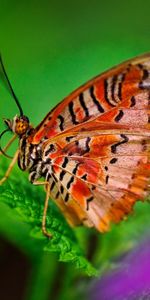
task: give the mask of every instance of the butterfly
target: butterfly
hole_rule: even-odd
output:
[[[149,194],[150,158],[150,53],[127,61],[101,74],[77,89],[56,106],[53,110],[49,112],[39,125],[34,128],[24,114],[19,102],[12,88],[1,58],[1,65],[10,90],[19,109],[21,115],[15,116],[12,120],[4,119],[7,128],[0,137],[7,131],[11,131],[15,134],[4,150],[0,149],[3,155],[15,138],[19,137],[19,147],[5,175],[0,182],[2,184],[9,175],[15,162],[18,161],[19,169],[29,171],[29,180],[32,184],[45,186],[46,194],[42,224],[42,230],[45,235],[51,236],[46,229],[46,216],[49,198],[53,199],[71,226],[82,224],[89,227],[94,227],[101,232],[108,232],[111,223],[118,223],[130,213],[137,200],[143,200]]]

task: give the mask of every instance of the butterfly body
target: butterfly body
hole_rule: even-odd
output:
[[[18,134],[20,141],[18,160],[18,164],[21,169],[29,171],[29,180],[33,183],[42,177],[49,184],[50,195],[55,201],[66,217],[69,223],[73,225],[82,224],[88,226],[97,228],[101,232],[107,231],[111,222],[118,222],[132,211],[133,206],[137,200],[145,198],[149,192],[150,160],[150,55],[147,55],[128,61],[93,79],[66,98],[50,112],[38,126],[33,129],[29,124],[26,131]],[[16,133],[15,125],[13,131]]]

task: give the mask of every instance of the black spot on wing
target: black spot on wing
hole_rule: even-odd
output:
[[[66,141],[69,142],[71,141],[72,138],[73,140],[74,136],[68,136],[67,138],[66,136]]]
[[[127,143],[129,139],[128,138],[126,135],[122,134],[120,136],[123,140],[111,146],[111,152],[115,154],[118,146],[123,145],[121,144]]]
[[[79,145],[79,141],[77,139],[75,142],[76,147],[80,146]]]
[[[132,96],[130,100],[131,102],[131,103],[130,107],[134,107],[136,103],[136,100],[134,96]]]
[[[124,79],[125,81],[125,74],[126,76],[125,72],[123,75],[122,73],[122,78],[118,85],[118,97],[121,101],[122,99],[122,86]]]
[[[60,193],[58,190],[55,197],[57,199],[59,197]]]
[[[66,167],[69,161],[67,157],[65,157],[62,165],[63,168],[67,168]]]
[[[69,189],[74,180],[74,176],[71,176],[71,177],[66,186],[67,188],[68,189]]]
[[[87,174],[84,174],[81,178],[81,179],[86,180],[87,180]]]
[[[115,77],[114,75],[112,79],[111,92],[111,96],[113,101],[117,101],[115,99],[115,88],[117,80],[117,75],[115,75]]]
[[[119,112],[117,116],[115,118],[115,122],[119,122],[123,116],[124,114],[125,113],[121,110],[119,110]]]
[[[52,175],[56,183],[59,181],[56,176],[55,177],[54,170]]]
[[[83,155],[90,152],[90,143],[91,139],[92,138],[88,137],[85,139],[85,143],[83,147],[83,144],[80,149],[79,147],[80,153],[78,153],[82,156]],[[79,145],[80,147],[80,142]]]
[[[90,198],[86,199],[86,201],[87,205],[86,210],[89,210],[89,205],[92,200],[93,202],[94,197],[92,195]]]
[[[86,117],[89,117],[89,111],[86,105],[84,100],[84,96],[82,92],[79,96],[79,101],[81,106],[84,111]]]
[[[76,175],[78,168],[80,164],[81,163],[76,163],[76,165],[74,169],[72,171],[73,174]]]
[[[91,97],[95,105],[100,113],[104,113],[104,109],[101,105],[99,101],[97,100],[95,95],[94,92],[94,86],[91,86],[89,90],[90,94]]]
[[[66,193],[65,198],[64,196],[64,200],[66,203],[69,199],[69,193]]]
[[[113,164],[117,162],[117,158],[113,158],[110,160],[110,164]]]
[[[62,115],[58,115],[58,117],[57,117],[60,121],[60,122],[59,126],[61,131],[65,130],[64,129],[64,117]]]
[[[63,169],[60,173],[59,177],[60,181],[62,181],[64,176],[66,173]]]
[[[106,78],[104,81],[104,96],[106,101],[110,106],[115,107],[116,105],[111,103],[109,98],[108,95],[108,83]]]
[[[91,138],[89,137],[87,137],[86,142],[86,152],[89,152],[90,151],[90,147],[89,144],[91,140]]]
[[[144,65],[139,63],[138,65],[139,69],[143,71],[142,81],[143,80],[144,80],[148,78],[149,77],[149,73],[147,69],[146,70]]]
[[[105,180],[106,184],[108,184],[109,176],[110,175],[107,175]]]
[[[61,194],[63,194],[64,190],[64,188],[61,184],[60,189]]]
[[[94,186],[93,184],[91,189],[93,192],[96,188],[95,184]]]
[[[80,123],[76,120],[76,117],[73,106],[74,106],[74,104],[72,100],[68,105],[68,107],[72,121],[73,124],[76,125]]]

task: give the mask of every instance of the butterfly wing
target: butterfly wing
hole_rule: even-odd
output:
[[[138,199],[143,199],[148,195],[149,187],[150,165],[150,123],[149,111],[150,105],[150,55],[146,55],[127,62],[99,76],[80,88],[64,100],[51,112],[46,117],[36,129],[33,138],[33,143],[39,143],[43,138],[43,160],[47,155],[51,159],[52,167],[53,186],[55,186],[56,191],[52,195],[64,213],[71,224],[77,224],[82,223],[88,226],[95,226],[99,231],[103,232],[108,230],[110,222],[118,222],[127,214],[131,211],[134,204]]]
[[[90,122],[100,117],[105,122],[110,122],[114,118],[115,123],[119,122],[121,119],[131,126],[131,118],[133,121],[133,113],[134,115],[134,122],[136,118],[138,124],[142,121],[141,118],[147,118],[147,111],[145,114],[145,109],[149,109],[148,104],[150,85],[150,78],[149,74],[150,70],[150,53],[132,60],[130,60],[98,76],[79,88],[67,97],[52,110],[36,128],[32,142],[38,144],[43,138],[48,139],[53,137],[67,130],[71,131],[73,127],[79,126],[80,124],[84,125],[85,123]],[[131,108],[132,112],[130,117],[122,119],[122,115],[128,115]]]
[[[85,137],[78,133],[74,136],[74,140],[68,144],[62,149],[60,145],[62,144],[61,137],[57,140],[57,151],[49,155],[52,161],[53,171],[53,176],[62,201],[62,205],[69,210],[71,208],[72,212],[71,217],[73,223],[77,224],[76,219],[88,226],[93,226],[102,232],[108,230],[110,222],[118,222],[127,214],[131,211],[134,203],[139,199],[143,199],[148,195],[149,187],[150,166],[149,155],[150,148],[149,141],[146,135],[122,133],[115,134],[108,128],[108,134],[103,134],[97,130],[87,132]],[[49,148],[49,142],[45,147],[44,158]],[[56,194],[52,196],[57,202]]]

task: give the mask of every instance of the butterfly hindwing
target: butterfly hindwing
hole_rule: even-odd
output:
[[[84,221],[86,219],[101,231],[105,231],[108,229],[110,221],[119,222],[125,215],[131,211],[133,205],[138,199],[142,199],[148,195],[149,185],[148,178],[150,175],[150,169],[149,154],[150,148],[149,141],[142,135],[125,135],[121,134],[115,135],[111,134],[105,135],[101,135],[95,130],[95,136],[90,136],[90,131],[88,137],[82,138],[79,136],[63,148],[59,150],[53,158],[53,172],[57,173],[58,185],[64,186],[61,190],[63,199],[67,206],[75,204],[81,208],[84,213],[84,218],[79,211],[78,213],[79,219]],[[57,142],[61,144],[61,135]]]

